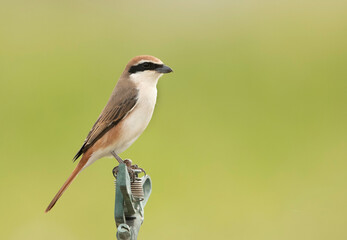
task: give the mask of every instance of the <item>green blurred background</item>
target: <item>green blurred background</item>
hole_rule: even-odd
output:
[[[142,136],[121,157],[128,157],[147,170],[153,181],[153,192],[146,209],[145,222],[141,229],[139,239],[241,239],[249,240],[308,239],[347,239],[347,176],[346,172],[347,144],[347,1],[277,1],[273,0],[257,1],[109,1],[83,1],[79,0],[51,1],[36,0],[30,1],[1,1],[0,14],[0,88],[1,124],[0,145],[1,239],[115,239],[116,230],[113,218],[114,186],[111,171],[115,164],[114,159],[102,159],[82,172],[50,213],[44,215],[44,209],[75,166],[71,161],[106,102],[119,76],[130,58],[142,54],[150,54],[158,57],[174,69],[174,73],[163,76],[158,85],[158,103],[151,123]]]

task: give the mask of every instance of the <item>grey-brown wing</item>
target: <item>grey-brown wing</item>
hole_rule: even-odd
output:
[[[138,89],[133,89],[127,90],[121,89],[125,91],[118,91],[111,97],[106,106],[93,126],[80,150],[78,152],[73,159],[74,161],[80,156],[84,153],[99,139],[108,131],[119,123],[133,108],[136,104],[138,99]]]

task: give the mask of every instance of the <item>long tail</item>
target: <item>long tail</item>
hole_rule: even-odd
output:
[[[87,161],[89,157],[89,156],[85,154],[83,156],[78,164],[69,177],[65,182],[53,199],[48,206],[45,211],[46,213],[51,210],[58,200],[62,195],[67,188],[79,173],[83,168]]]

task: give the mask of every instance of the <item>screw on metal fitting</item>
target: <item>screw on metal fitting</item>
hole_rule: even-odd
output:
[[[135,180],[131,182],[131,191],[133,196],[136,200],[140,201],[144,200],[144,192],[143,188],[142,179],[138,178],[135,178]]]
[[[138,167],[138,165],[132,165],[132,161],[129,159],[124,160],[124,162],[126,166],[130,177],[130,183],[131,191],[132,195],[136,201],[140,201],[144,200],[144,199],[143,178],[140,178],[138,174],[143,173],[146,175],[146,173],[143,169]],[[119,168],[118,166],[114,168],[112,172],[114,177],[115,177],[115,185],[116,183],[117,175]]]
[[[136,177],[133,181],[130,182],[131,192],[136,201],[140,201],[144,200],[144,194],[143,183],[143,179],[141,178]],[[114,182],[116,186],[116,178],[114,181]]]

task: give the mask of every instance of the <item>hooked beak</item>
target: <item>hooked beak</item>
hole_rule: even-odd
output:
[[[173,70],[169,67],[165,65],[163,65],[158,68],[156,68],[156,71],[160,73],[165,73],[163,74],[173,72]]]

